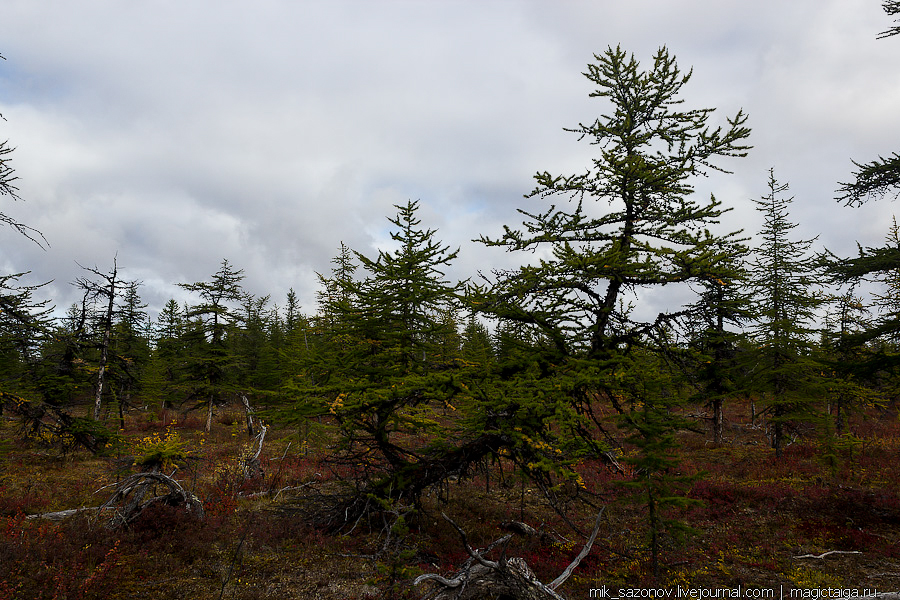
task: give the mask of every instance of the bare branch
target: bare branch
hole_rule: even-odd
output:
[[[808,554],[792,557],[795,559],[823,559],[829,555],[840,554],[862,554],[858,551],[845,551],[833,550],[835,551],[830,551],[817,555]]]
[[[555,590],[569,578],[573,571],[588,554],[598,534],[603,516],[605,511],[605,506],[599,512],[596,518],[595,526],[591,535],[587,542],[578,555],[557,579],[546,586],[552,590]]]
[[[500,568],[499,563],[487,560],[480,555],[477,551],[473,550],[468,541],[465,533],[446,513],[442,512],[442,516],[459,534],[467,553],[481,565],[490,569],[496,569]],[[512,538],[510,533],[499,541],[505,542]]]

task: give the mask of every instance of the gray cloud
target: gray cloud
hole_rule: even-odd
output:
[[[850,157],[865,161],[895,149],[900,129],[900,83],[894,76],[898,41],[874,39],[888,19],[873,0],[766,0],[753,4],[716,0],[620,2],[256,2],[128,3],[100,1],[20,1],[5,3],[0,16],[0,110],[0,137],[17,145],[14,160],[24,201],[2,209],[42,231],[53,245],[45,252],[4,230],[0,263],[6,270],[32,270],[35,280],[55,279],[49,291],[62,309],[76,297],[68,283],[80,274],[74,261],[104,268],[116,253],[127,277],[144,280],[143,296],[156,308],[169,297],[184,298],[176,283],[207,279],[224,257],[246,272],[247,291],[279,301],[294,286],[307,310],[314,309],[317,271],[326,273],[341,241],[369,255],[386,242],[391,205],[420,198],[423,221],[461,253],[453,277],[466,278],[480,269],[511,267],[519,258],[469,242],[480,234],[494,235],[520,220],[516,207],[535,209],[537,201],[523,199],[535,171],[577,172],[585,168],[592,149],[561,129],[593,118],[603,109],[581,73],[593,54],[618,43],[647,62],[659,45],[668,44],[685,70],[694,66],[694,79],[686,89],[688,106],[718,106],[721,120],[741,107],[750,113],[754,148],[749,158],[726,163],[736,174],[698,181],[698,193],[712,193],[734,209],[723,226],[755,231],[760,224],[750,199],[764,194],[767,168],[792,186],[801,234],[842,253],[882,241],[894,206],[886,201],[850,210],[833,202],[834,189],[851,175]]]

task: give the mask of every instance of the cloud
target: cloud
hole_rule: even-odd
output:
[[[897,43],[874,39],[886,22],[876,3],[864,0],[761,1],[750,12],[742,2],[714,0],[619,2],[409,2],[405,1],[124,3],[107,0],[5,2],[0,21],[3,61],[0,65],[0,138],[12,140],[24,202],[6,211],[44,232],[53,246],[45,252],[3,230],[2,264],[56,281],[49,290],[63,309],[77,294],[66,284],[80,274],[74,260],[103,268],[117,252],[126,277],[144,280],[143,295],[157,309],[169,296],[184,297],[176,283],[208,279],[223,257],[245,270],[247,290],[281,303],[288,288],[295,288],[308,312],[314,309],[317,272],[328,272],[340,242],[371,256],[385,241],[393,205],[421,199],[423,223],[461,253],[452,277],[468,278],[481,269],[512,267],[521,257],[484,248],[470,240],[520,222],[516,207],[534,209],[538,200],[526,200],[535,171],[580,172],[596,150],[562,129],[595,118],[603,106],[581,73],[593,54],[620,43],[646,63],[663,43],[695,74],[686,91],[687,107],[717,106],[720,120],[742,107],[750,113],[754,148],[749,158],[725,163],[735,174],[698,181],[697,189],[735,207],[723,227],[756,230],[760,222],[750,200],[764,193],[767,168],[792,185],[801,233],[837,250],[851,251],[857,239],[872,245],[883,239],[892,205],[879,202],[855,211],[833,203],[834,188],[851,175],[850,157],[865,161],[896,149],[900,85],[893,76]]]

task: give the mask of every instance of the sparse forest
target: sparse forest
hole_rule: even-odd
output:
[[[81,301],[64,309],[41,299],[40,272],[0,275],[0,600],[52,598],[585,598],[599,587],[713,588],[900,589],[900,233],[896,220],[884,233],[884,244],[844,258],[795,236],[787,173],[761,173],[756,205],[764,225],[759,231],[724,231],[719,220],[739,198],[698,197],[694,185],[707,173],[735,170],[752,146],[750,117],[737,108],[696,108],[687,72],[665,47],[646,60],[610,46],[586,67],[599,115],[570,127],[574,143],[591,144],[595,158],[575,174],[538,172],[529,197],[545,208],[512,216],[499,237],[475,232],[477,242],[522,257],[518,269],[474,272],[462,282],[446,276],[459,253],[419,216],[423,199],[396,206],[388,221],[394,248],[370,256],[335,240],[335,257],[320,273],[317,306],[301,308],[293,289],[256,297],[244,290],[242,265],[223,259],[205,281],[174,282],[193,298],[183,305],[172,299],[151,318],[138,281],[122,280],[123,263],[111,256],[72,275]],[[855,180],[834,183],[840,211],[900,193],[900,156],[856,163]],[[689,290],[692,301],[649,316],[639,309],[643,293],[659,289]],[[0,142],[0,200],[19,200],[12,146]],[[39,232],[0,213],[6,243],[48,243]]]

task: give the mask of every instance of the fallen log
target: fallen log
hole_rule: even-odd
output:
[[[795,559],[823,559],[830,555],[841,554],[862,554],[858,551],[848,551],[834,550],[825,552],[819,555],[808,554],[792,557]]]
[[[41,519],[55,521],[61,521],[82,512],[92,511],[99,511],[102,507],[83,507],[85,508],[80,508],[51,512],[27,515],[25,519]]]
[[[437,574],[424,574],[414,579],[414,587],[428,581],[436,583],[436,589],[424,596],[422,600],[477,600],[481,598],[508,598],[518,600],[565,600],[556,591],[568,578],[590,551],[599,531],[603,512],[602,508],[596,519],[594,530],[582,550],[558,578],[548,584],[542,583],[531,570],[524,559],[516,557],[506,558],[506,547],[513,534],[503,537],[491,544],[485,552],[497,546],[501,546],[501,557],[496,561],[487,560],[481,552],[472,549],[463,530],[445,514],[443,516],[458,533],[466,550],[470,557],[453,577],[447,578]]]

